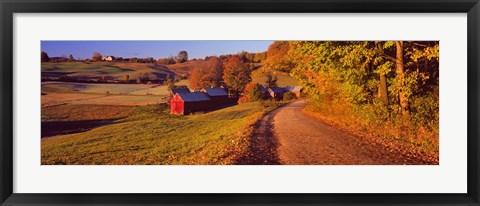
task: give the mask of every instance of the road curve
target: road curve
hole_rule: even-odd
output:
[[[344,132],[329,125],[318,119],[305,115],[301,110],[305,105],[305,100],[298,100],[283,106],[273,111],[266,115],[256,124],[254,132],[252,136],[252,142],[248,161],[244,161],[240,164],[277,164],[300,165],[387,165],[422,164],[421,161],[405,157],[398,152],[389,150],[379,145],[367,142],[361,138],[355,136]]]

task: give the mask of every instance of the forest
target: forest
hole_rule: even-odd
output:
[[[273,69],[287,72],[301,83],[308,98],[307,111],[328,119],[333,119],[335,123],[355,130],[384,138],[398,140],[418,146],[431,152],[438,153],[439,121],[439,41],[276,41],[269,48],[265,65],[265,69]]]

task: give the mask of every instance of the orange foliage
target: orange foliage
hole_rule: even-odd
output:
[[[190,85],[194,90],[198,90],[203,88],[214,87],[219,87],[222,80],[222,77],[224,68],[220,58],[216,57],[212,57],[205,64],[201,65],[197,65],[189,79]]]
[[[244,91],[245,87],[251,80],[250,74],[251,70],[249,65],[243,62],[237,55],[232,55],[225,63],[225,68],[223,76],[224,81],[228,86],[228,87],[234,91],[239,92]]]

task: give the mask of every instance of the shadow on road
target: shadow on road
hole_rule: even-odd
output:
[[[266,115],[260,120],[255,124],[254,130],[251,139],[251,144],[249,148],[248,154],[238,160],[236,164],[243,165],[277,165],[281,164],[277,154],[278,143],[277,139],[274,134],[273,130],[273,126],[272,122],[274,117],[277,110],[274,110]]]

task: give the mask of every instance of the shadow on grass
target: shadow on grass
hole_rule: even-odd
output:
[[[49,137],[58,135],[71,134],[88,131],[97,127],[111,124],[116,120],[85,120],[83,121],[42,121],[41,126],[41,138]]]

